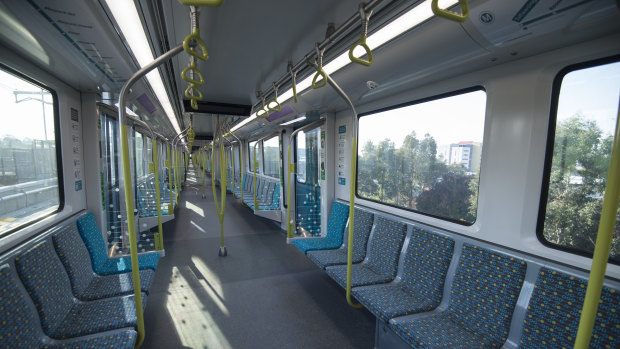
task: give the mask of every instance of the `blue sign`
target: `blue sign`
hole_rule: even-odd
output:
[[[346,133],[346,125],[341,125],[340,124],[338,133],[341,134]]]
[[[339,177],[338,180],[338,184],[341,185],[346,185],[346,178],[342,177]]]
[[[82,190],[82,181],[80,180],[76,181],[75,182],[75,191],[79,191]]]

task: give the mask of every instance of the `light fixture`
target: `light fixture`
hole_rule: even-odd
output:
[[[297,118],[296,118],[287,122],[281,123],[280,126],[284,126],[292,124],[297,122],[302,121],[306,119],[306,116],[302,116]]]
[[[133,1],[121,0],[105,0],[109,9],[120,28],[136,59],[141,68],[152,62],[154,58],[141,22]],[[162,106],[175,131],[180,134],[180,128],[167,93],[160,75],[157,69],[148,73],[146,77],[157,98]]]

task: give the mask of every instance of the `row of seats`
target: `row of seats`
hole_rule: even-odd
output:
[[[47,231],[29,243],[1,257],[0,264],[0,348],[97,348],[102,347],[133,348],[137,338],[137,321],[133,292],[133,280],[131,272],[131,263],[129,257],[109,258],[103,237],[95,223],[93,213],[87,213],[60,226]],[[159,254],[140,254],[140,282],[144,306],[156,270]]]
[[[245,173],[243,176],[243,188],[236,188],[234,194],[238,197],[242,198],[243,202],[253,210],[279,210],[280,208],[280,184],[279,180],[261,176],[256,176],[256,198],[258,206],[256,209],[254,207],[254,175],[251,173]]]
[[[377,317],[377,346],[427,348],[496,348],[503,347],[540,348],[568,348],[573,347],[587,284],[585,273],[560,267],[551,267],[548,262],[525,256],[519,256],[461,236],[448,234],[412,224],[355,207],[353,252],[352,295]],[[292,242],[342,287],[346,287],[346,233],[348,205],[335,201],[328,222],[328,231],[324,238],[297,239]],[[620,348],[620,283],[608,279],[602,293],[592,336],[590,348]]]
[[[140,216],[157,216],[156,190],[154,174],[150,174],[137,182],[137,191],[138,211]],[[170,203],[171,194],[166,184],[160,180],[160,203],[162,215],[172,214],[168,212],[168,207]]]

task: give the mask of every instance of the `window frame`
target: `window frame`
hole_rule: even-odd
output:
[[[57,209],[34,219],[30,220],[4,232],[0,233],[0,238],[4,238],[25,228],[41,221],[60,212],[64,209],[65,205],[64,177],[62,157],[62,150],[59,105],[58,95],[56,91],[45,84],[23,73],[4,64],[0,63],[0,69],[11,75],[28,82],[36,86],[49,92],[52,97],[53,103],[53,115],[55,143],[56,163],[57,169],[58,191],[59,200]]]
[[[576,71],[599,66],[607,64],[620,62],[620,54],[608,57],[602,58],[569,65],[558,71],[553,81],[552,86],[546,145],[540,197],[537,220],[536,221],[536,238],[543,246],[561,251],[583,256],[589,258],[593,258],[593,252],[589,252],[579,249],[550,242],[544,238],[544,227],[551,175],[553,155],[557,123],[557,115],[562,82],[569,73]],[[608,258],[608,263],[620,265],[620,261]]]
[[[414,105],[429,102],[473,92],[480,91],[484,92],[487,97],[489,95],[483,85],[477,85],[470,87],[430,96],[415,100],[394,105],[373,110],[363,113],[357,115],[357,134],[359,143],[359,121],[362,117]],[[478,201],[476,207],[476,216],[473,222],[470,223],[421,211],[406,207],[401,206],[364,197],[359,194],[358,182],[359,170],[359,152],[360,148],[358,142],[356,165],[355,192],[355,198],[402,210],[403,210],[449,222],[468,227],[476,224],[478,217]],[[488,106],[488,99],[485,105],[484,128],[486,128],[486,109]],[[478,186],[478,195],[481,181],[482,183],[482,175],[480,175]],[[483,167],[482,153],[481,155],[480,167]],[[482,143],[484,147],[484,137]]]

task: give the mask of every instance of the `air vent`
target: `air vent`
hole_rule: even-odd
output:
[[[231,115],[249,117],[251,112],[251,105],[233,104],[212,102],[202,101],[197,101],[198,107],[196,111],[191,107],[191,103],[189,99],[184,99],[183,102],[184,112],[190,113],[195,112],[199,113],[218,114]]]

